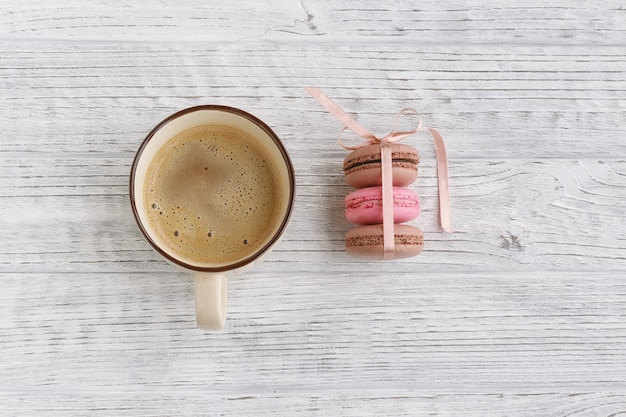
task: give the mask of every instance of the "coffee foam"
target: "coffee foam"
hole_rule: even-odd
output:
[[[278,227],[281,219],[281,209],[284,205],[278,169],[267,151],[259,145],[254,137],[238,129],[226,126],[207,125],[195,127],[182,132],[171,139],[158,151],[148,169],[144,191],[145,211],[151,227],[166,247],[177,257],[191,263],[210,266],[231,264],[251,256],[264,246]]]

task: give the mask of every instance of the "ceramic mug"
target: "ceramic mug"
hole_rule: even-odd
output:
[[[295,193],[295,177],[292,164],[285,148],[275,133],[262,121],[243,110],[219,105],[202,105],[182,110],[166,118],[149,133],[139,148],[132,165],[130,177],[130,197],[133,214],[141,232],[149,244],[168,261],[191,272],[194,278],[196,318],[198,327],[205,330],[218,330],[223,328],[226,315],[228,276],[242,272],[260,261],[278,241],[285,230],[291,215]]]

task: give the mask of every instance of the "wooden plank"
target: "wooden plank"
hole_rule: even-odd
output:
[[[479,43],[486,44],[506,44],[529,43],[549,44],[580,43],[590,44],[599,43],[623,43],[624,9],[615,3],[584,1],[574,4],[562,1],[531,0],[522,4],[510,2],[496,4],[478,0],[458,2],[445,2],[430,0],[418,2],[381,3],[375,0],[344,3],[305,2],[310,17],[307,22],[319,34],[333,38],[341,42],[342,38],[398,43],[410,41],[428,44],[436,43],[453,44]]]
[[[4,12],[0,17],[0,37],[12,39],[64,39],[86,41],[100,40],[133,41],[168,41],[183,42],[203,40],[208,41],[233,41],[260,38],[272,30],[292,26],[295,19],[305,19],[306,15],[298,3],[273,0],[260,3],[253,0],[246,0],[235,3],[226,2],[210,3],[195,0],[186,2],[167,1],[162,3],[147,1],[140,1],[124,4],[104,4],[71,0],[63,3],[61,7],[53,3],[38,8],[34,3],[10,1],[4,4]]]
[[[296,41],[309,42],[380,42],[438,44],[494,43],[499,44],[533,43],[586,44],[613,44],[622,42],[626,23],[626,12],[618,3],[587,0],[577,2],[538,0],[528,1],[523,4],[511,3],[496,4],[478,0],[465,1],[461,3],[426,0],[415,3],[340,0],[329,2],[271,0],[262,3],[252,0],[233,2],[208,3],[199,1],[165,2],[138,1],[104,7],[100,3],[69,0],[64,2],[62,7],[12,0],[3,2],[4,11],[0,16],[0,39],[44,39],[170,42]]]
[[[336,139],[342,126],[304,92],[302,86],[322,86],[343,108],[376,134],[383,135],[391,131],[396,113],[404,107],[412,107],[423,114],[425,123],[442,131],[451,158],[603,158],[626,154],[626,143],[620,134],[626,122],[626,56],[622,47],[597,47],[591,52],[585,47],[437,46],[357,46],[246,44],[226,45],[111,43],[0,43],[0,127],[4,133],[0,152],[134,152],[142,138],[155,124],[178,109],[208,102],[236,106],[254,113],[273,127],[292,149],[307,149],[310,154],[337,155]],[[432,146],[426,134],[416,139],[422,148]],[[408,126],[418,122],[410,119],[403,123]]]
[[[374,397],[406,393],[469,394],[582,392],[626,391],[626,326],[624,322],[626,289],[623,274],[606,272],[466,273],[325,274],[253,271],[245,277],[233,277],[229,284],[229,315],[225,332],[205,334],[194,327],[192,278],[183,273],[23,274],[0,274],[3,290],[0,296],[0,347],[2,351],[0,396],[30,398],[54,394],[164,390],[172,389],[182,396],[208,391],[229,397],[276,395],[275,401],[303,394],[330,396],[362,390]]]
[[[177,387],[159,388],[116,387],[112,390],[99,390],[87,391],[73,388],[38,390],[16,393],[12,390],[0,395],[6,410],[15,413],[8,415],[45,414],[50,417],[79,415],[102,416],[170,415],[201,416],[211,415],[232,416],[302,416],[331,415],[352,416],[375,415],[397,416],[436,415],[450,416],[521,417],[531,415],[551,416],[592,415],[612,416],[623,413],[626,401],[622,391],[607,390],[598,392],[578,391],[544,392],[536,389],[528,393],[463,393],[437,392],[417,393],[410,391],[398,390],[391,392],[371,391],[354,389],[350,391],[334,391],[329,387],[327,391],[312,393],[288,393],[281,391],[262,393],[217,393],[212,390],[182,390]]]
[[[270,45],[205,45],[5,43],[0,45],[0,90],[2,94],[0,127],[5,133],[0,152],[134,152],[142,138],[156,123],[178,109],[207,102],[231,105],[250,111],[265,120],[283,137],[292,150],[325,155],[338,153],[335,139],[342,126],[301,89],[307,85],[319,86],[372,131],[383,136],[391,130],[396,111],[411,106],[423,114],[425,123],[442,130],[451,158],[558,157],[609,157],[626,154],[626,143],[619,134],[626,120],[623,103],[626,96],[626,59],[621,47],[596,48],[591,56],[586,48],[541,47],[523,48],[477,46],[427,49],[415,46],[389,47],[282,46]],[[419,139],[421,148],[431,146],[426,134]],[[406,126],[417,121],[407,119]]]
[[[425,252],[419,257],[387,263],[369,263],[348,257],[344,252],[343,236],[352,226],[343,218],[343,198],[352,190],[343,179],[340,158],[307,158],[305,148],[292,152],[299,182],[294,217],[284,239],[262,268],[267,271],[369,271],[374,264],[379,273],[401,270],[458,271],[491,269],[566,270],[593,269],[626,271],[626,213],[622,205],[626,198],[626,160],[479,160],[453,161],[450,166],[454,234],[440,233],[437,224],[437,191],[433,158],[422,160],[420,179],[410,187],[422,196],[422,214],[414,223],[426,232]],[[1,159],[0,211],[3,227],[0,249],[0,268],[4,271],[120,271],[171,270],[142,239],[131,215],[128,198],[128,175],[131,158],[67,157]]]

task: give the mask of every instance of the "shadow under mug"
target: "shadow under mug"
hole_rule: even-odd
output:
[[[217,105],[202,105],[182,110],[168,117],[157,125],[146,137],[137,151],[132,165],[130,177],[130,197],[133,214],[139,228],[145,239],[159,254],[172,263],[193,273],[195,298],[196,316],[198,327],[205,330],[219,330],[224,327],[227,301],[227,276],[245,271],[261,260],[278,241],[286,228],[291,216],[295,194],[295,178],[293,166],[285,149],[278,137],[263,121],[244,111],[233,107]],[[148,202],[145,201],[144,190],[150,165],[157,153],[171,139],[180,133],[198,126],[225,126],[240,130],[251,136],[272,159],[278,186],[282,188],[280,193],[283,197],[280,206],[280,217],[276,227],[269,231],[259,249],[227,264],[214,264],[200,263],[184,258],[169,247],[154,229],[148,220]]]

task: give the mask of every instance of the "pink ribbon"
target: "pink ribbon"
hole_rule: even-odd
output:
[[[444,142],[439,132],[432,128],[422,126],[421,116],[418,125],[415,129],[409,131],[395,132],[395,126],[400,116],[408,112],[419,115],[415,110],[408,108],[402,109],[395,118],[393,130],[383,138],[379,138],[358,123],[329,98],[320,89],[308,87],[304,89],[335,117],[345,125],[340,134],[339,141],[340,145],[346,149],[353,150],[373,144],[380,144],[381,154],[383,217],[383,238],[384,254],[383,259],[392,259],[395,249],[393,211],[393,190],[391,144],[402,140],[416,133],[427,130],[434,139],[437,164],[437,169],[439,204],[439,222],[444,231],[451,233],[449,184],[448,177],[448,165]],[[367,140],[355,146],[346,146],[341,140],[341,134],[346,128]]]

